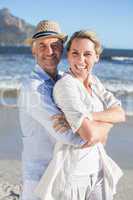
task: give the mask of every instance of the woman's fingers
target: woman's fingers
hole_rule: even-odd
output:
[[[82,146],[81,148],[86,148],[94,145],[99,142],[98,138],[90,137],[92,138],[83,145]]]
[[[88,142],[87,142],[80,147],[82,148],[87,148],[88,146]]]
[[[49,118],[53,121],[58,120],[64,120],[65,118],[64,114],[57,114],[52,116]]]

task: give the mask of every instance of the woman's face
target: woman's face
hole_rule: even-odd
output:
[[[84,80],[87,78],[89,74],[91,74],[92,69],[95,63],[98,62],[99,58],[95,51],[95,47],[94,43],[90,40],[85,38],[76,38],[72,41],[70,49],[67,54],[69,65],[72,72],[77,78]]]

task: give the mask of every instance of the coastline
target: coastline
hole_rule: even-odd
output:
[[[0,178],[1,176],[0,185],[0,199],[7,200],[4,196],[11,195],[9,198],[13,200],[14,197],[17,199],[21,189],[22,180],[21,179],[21,154],[22,148],[21,137],[21,133],[18,116],[18,112],[17,108],[13,107],[4,107],[0,106],[0,130],[2,130],[0,133]],[[133,195],[133,147],[132,149],[133,143],[133,132],[132,134],[133,126],[133,116],[127,116],[127,119],[126,123],[116,125],[111,131],[109,137],[106,149],[108,153],[118,164],[122,169],[124,171],[124,175],[120,181],[118,185],[118,190],[115,200],[131,200]]]

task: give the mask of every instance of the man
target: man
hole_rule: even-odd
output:
[[[50,21],[41,21],[38,25],[35,33],[33,36],[33,52],[37,63],[29,79],[30,80],[25,81],[22,87],[19,100],[20,118],[20,122],[23,135],[23,145],[22,162],[23,184],[22,200],[37,200],[38,198],[34,196],[33,192],[41,177],[48,165],[48,164],[52,158],[55,143],[58,139],[65,143],[76,144],[84,144],[80,137],[73,135],[70,130],[67,133],[61,134],[55,132],[52,127],[52,123],[50,119],[51,116],[60,112],[56,107],[52,99],[52,89],[55,83],[60,77],[57,73],[57,66],[60,60],[63,49],[63,45],[67,38],[66,34],[61,34],[59,26],[56,22]]]
[[[60,60],[62,53],[63,49],[63,45],[67,38],[66,34],[61,33],[59,25],[56,22],[44,20],[39,23],[33,36],[33,52],[37,64],[31,74],[30,78],[26,82],[26,79],[22,87],[19,100],[20,116],[20,122],[22,130],[23,136],[23,145],[22,162],[23,184],[22,200],[40,200],[34,195],[34,191],[40,179],[47,167],[49,163],[52,158],[54,148],[56,141],[61,141],[64,143],[72,145],[78,145],[82,146],[85,142],[77,134],[73,134],[71,130],[68,130],[68,125],[60,114],[59,117],[55,117],[56,119],[55,127],[57,132],[54,131],[52,122],[49,118],[53,115],[61,113],[54,103],[52,97],[52,90],[55,83],[60,77],[57,71],[57,66]],[[102,131],[100,136],[101,137],[95,140],[95,135],[93,135],[93,143],[104,140],[102,139],[106,137],[108,132],[111,126]],[[59,131],[64,133],[61,134],[60,135]],[[87,146],[85,143],[85,147]]]

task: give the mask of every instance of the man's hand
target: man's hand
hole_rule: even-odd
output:
[[[61,114],[54,115],[50,118],[53,122],[53,127],[56,132],[58,132],[63,133],[71,128],[69,125],[69,124],[65,118],[64,114],[63,113]]]

